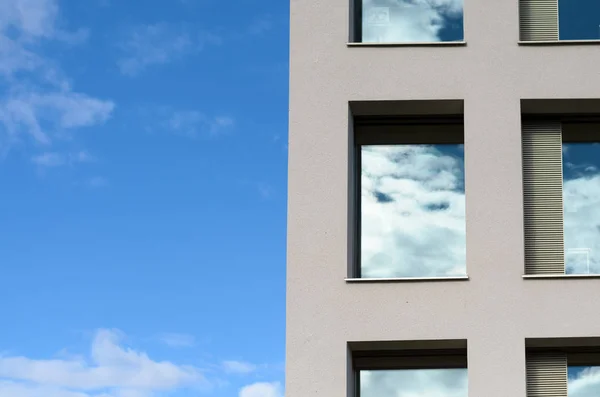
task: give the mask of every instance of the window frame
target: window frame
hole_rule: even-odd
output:
[[[589,131],[600,131],[600,115],[567,113],[557,114],[530,114],[524,113],[521,118],[523,126],[527,123],[557,123],[560,125],[561,139],[561,145],[572,143],[600,143],[600,133],[593,134]],[[565,218],[564,213],[564,198],[563,200],[561,214],[561,221],[563,233],[562,238],[563,250],[565,251],[562,258],[563,264],[563,272],[559,274],[553,273],[527,273],[527,261],[528,253],[525,249],[524,273],[523,278],[600,278],[600,273],[567,273],[564,227]],[[524,205],[524,226],[527,227],[528,210]],[[561,181],[561,194],[564,194],[564,176]],[[527,230],[524,228],[525,240],[527,239]],[[564,154],[561,154],[560,160],[562,164]],[[523,169],[524,177],[523,183],[525,183],[525,169]],[[522,138],[525,133],[522,129]]]
[[[396,47],[403,46],[407,47],[416,46],[466,46],[464,18],[464,8],[463,11],[463,17],[462,24],[463,32],[461,40],[445,41],[413,41],[379,42],[363,42],[363,0],[349,0],[349,39],[348,46],[357,46]]]
[[[361,371],[373,371],[384,370],[388,371],[446,369],[464,369],[468,371],[467,340],[440,340],[406,341],[366,342],[348,342],[348,348],[351,364],[351,373],[353,377],[354,393],[353,397],[361,397],[361,388],[360,375]]]
[[[363,13],[362,0],[350,0],[351,14],[351,38],[350,43],[362,43],[362,23]]]
[[[352,262],[350,268],[349,279],[353,280],[376,281],[381,279],[362,277],[362,252],[361,248],[362,226],[362,155],[361,150],[362,146],[391,145],[464,144],[464,115],[431,116],[355,116],[352,120],[353,124],[352,155],[351,181],[353,181],[352,204],[353,221],[351,226],[353,229],[351,245],[352,251]],[[388,278],[383,280],[393,280],[420,281],[429,279],[436,280],[454,280],[468,278],[464,276],[450,276],[448,277],[426,277]]]
[[[518,0],[519,16],[519,45],[589,45],[600,44],[600,38],[594,39],[569,39],[561,40],[560,35],[560,0],[540,0],[545,3],[541,8],[539,0]],[[550,7],[554,1],[556,5],[555,10],[551,10],[556,13],[551,28],[548,24],[548,15],[546,18],[542,15],[538,14],[536,19],[531,11],[531,4],[536,4],[548,14]],[[537,34],[538,38],[527,38]],[[548,38],[554,34],[556,38]],[[536,11],[540,14],[540,8]],[[545,20],[546,26],[543,26]]]
[[[591,337],[579,338],[525,338],[525,356],[527,384],[528,389],[527,394],[539,395],[542,392],[555,391],[558,385],[563,386],[568,397],[569,379],[569,368],[576,367],[596,367],[600,366],[600,338],[596,337]],[[535,380],[530,379],[531,370],[534,366],[533,377],[536,377],[535,372],[537,369],[537,373],[544,372],[543,380],[545,383],[540,384],[539,374]],[[540,366],[538,361],[541,357],[551,357],[551,361],[545,366]],[[559,377],[557,369],[561,371],[564,367],[564,372]],[[528,390],[530,386],[534,390]]]

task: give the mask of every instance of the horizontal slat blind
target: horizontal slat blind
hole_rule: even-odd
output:
[[[525,274],[564,274],[563,198],[562,187],[562,142],[561,125],[557,122],[547,122],[545,123],[524,123],[522,128],[524,201],[525,251]]]
[[[559,41],[558,18],[558,0],[520,0],[520,40],[525,41]]]
[[[527,355],[526,374],[527,397],[567,397],[568,382],[567,373],[567,358],[565,354],[561,353],[532,353]]]

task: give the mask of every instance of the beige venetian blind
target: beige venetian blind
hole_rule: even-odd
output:
[[[520,31],[520,41],[559,41],[558,22],[558,0],[520,0],[519,7]]]
[[[525,273],[533,275],[556,274],[565,274],[564,258],[563,213],[562,137],[561,124],[557,122],[524,122],[522,127],[523,163],[525,247]]]
[[[567,358],[565,353],[531,353],[527,354],[526,373],[527,397],[567,397],[568,382],[567,369]]]

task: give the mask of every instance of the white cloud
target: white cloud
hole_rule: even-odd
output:
[[[365,146],[362,150],[361,205],[361,248],[362,276],[379,278],[400,277],[457,276],[466,274],[466,233],[463,158],[442,152],[434,146],[420,145],[394,146]]]
[[[440,41],[439,33],[446,23],[448,17],[455,17],[463,13],[463,0],[363,0],[363,42],[435,42]],[[374,18],[377,14],[381,18]]]
[[[39,37],[50,37],[54,35],[56,31],[55,23],[58,13],[58,3],[54,0],[4,0],[0,2],[0,30],[4,31],[8,28],[14,28],[21,32],[26,38]]]
[[[174,333],[166,333],[159,336],[159,340],[165,344],[171,347],[177,348],[182,347],[190,347],[195,345],[195,340],[194,336],[186,334]]]
[[[138,26],[131,31],[128,38],[121,45],[123,52],[123,56],[118,62],[119,69],[124,74],[130,76],[136,75],[151,65],[157,65],[166,64],[180,58],[187,53],[194,49],[194,44],[188,32],[178,31],[169,25],[162,23],[157,24]]]
[[[122,74],[132,77],[138,75],[152,66],[165,65],[180,60],[186,56],[199,52],[208,47],[221,45],[225,39],[218,34],[208,31],[177,26],[162,22],[151,24],[134,26],[126,33],[119,45],[123,56],[117,61],[117,65]]]
[[[441,370],[433,369],[431,370],[412,370],[390,371],[362,371],[360,377],[361,397],[468,397],[468,378],[466,369],[443,369]]]
[[[0,395],[15,397],[121,397],[137,396],[146,397],[156,392],[166,392],[188,387],[203,385],[206,381],[200,369],[167,361],[154,361],[145,353],[124,347],[121,343],[121,333],[113,330],[99,330],[95,335],[88,358],[56,359],[34,359],[17,356],[0,356]]]
[[[239,397],[284,397],[282,390],[281,384],[277,382],[269,383],[264,382],[260,382],[250,385],[246,386],[241,389],[239,393]]]
[[[222,365],[225,372],[229,373],[244,374],[248,374],[253,372],[257,369],[256,365],[247,362],[231,360],[223,361]]]
[[[575,378],[569,379],[568,386],[568,397],[598,397],[600,394],[600,367],[588,367],[578,374]]]
[[[72,44],[85,40],[86,35],[85,30],[70,32],[58,27],[59,9],[57,0],[0,0],[0,85],[4,94],[0,95],[0,150],[5,152],[10,145],[28,138],[38,144],[51,145],[56,135],[65,131],[104,123],[113,114],[114,102],[96,98],[73,90],[71,82],[64,74],[56,61],[42,54],[43,44],[50,42],[59,42]]]
[[[57,92],[42,95],[36,94],[29,96],[27,102],[37,110],[50,110],[52,114],[57,116],[55,122],[63,129],[85,127],[103,123],[110,117],[115,105],[111,102],[102,101],[79,93],[71,93]]]

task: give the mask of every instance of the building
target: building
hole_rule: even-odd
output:
[[[539,0],[458,0],[291,0],[290,106],[286,397],[441,397],[600,396],[600,314],[600,178],[596,164],[600,159],[600,99],[599,7],[597,1]]]

